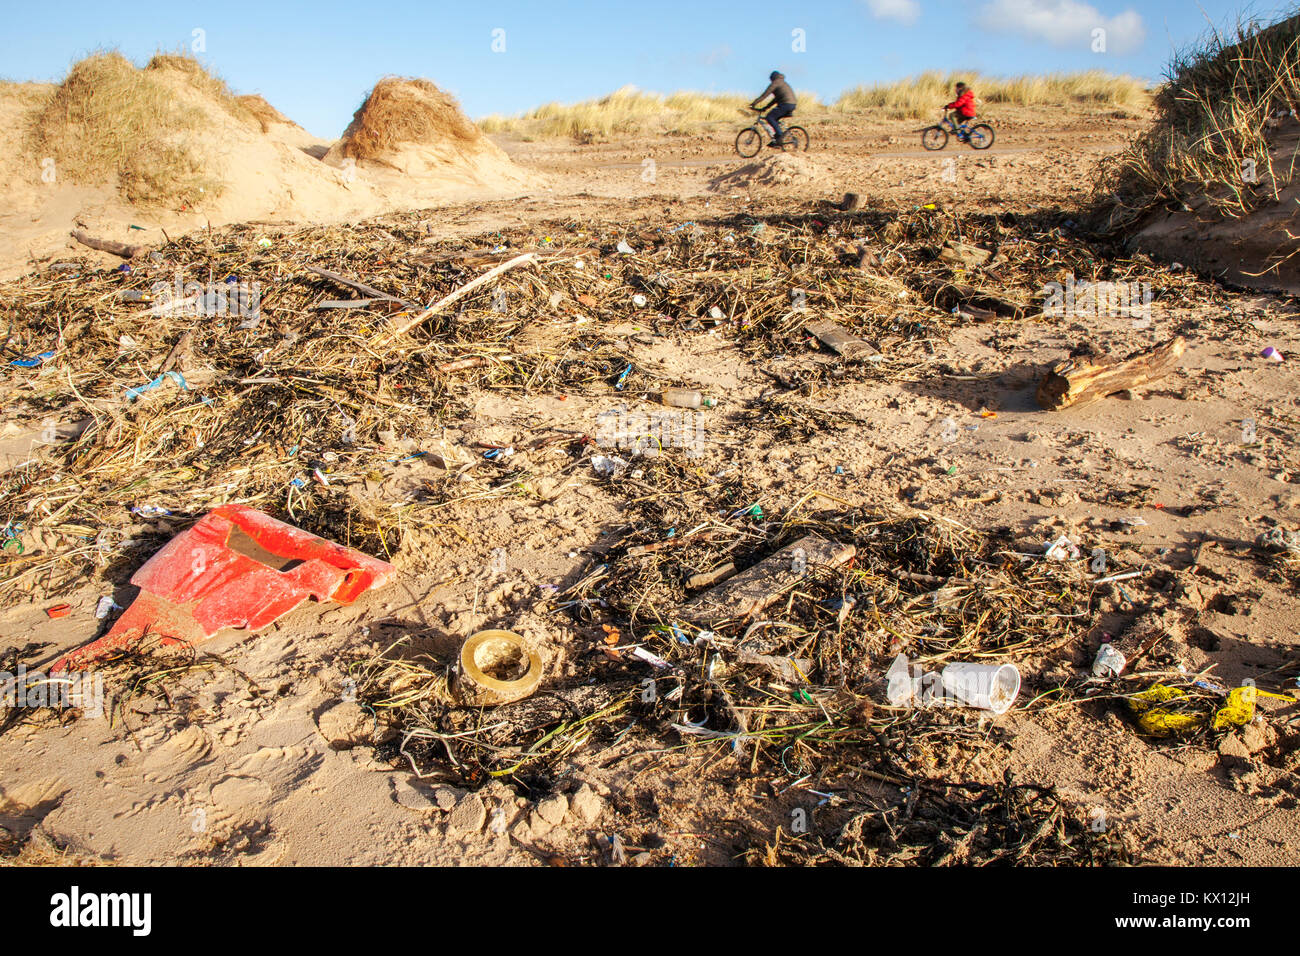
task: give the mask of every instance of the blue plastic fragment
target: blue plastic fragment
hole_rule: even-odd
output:
[[[56,355],[56,351],[50,350],[29,358],[12,360],[10,364],[17,367],[24,368],[31,368],[36,367],[51,359]]]
[[[127,389],[125,396],[127,401],[134,401],[146,392],[160,388],[168,377],[184,390],[188,391],[189,387],[182,374],[175,371],[169,371],[143,386]]]

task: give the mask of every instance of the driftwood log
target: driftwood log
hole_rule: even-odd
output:
[[[145,250],[144,246],[130,244],[109,240],[95,238],[80,230],[71,231],[71,236],[80,243],[94,249],[108,253],[129,260],[140,254]]]
[[[1052,410],[1091,403],[1118,392],[1136,388],[1160,378],[1176,367],[1186,347],[1185,338],[1177,336],[1167,342],[1122,359],[1096,352],[1078,354],[1055,364],[1044,377],[1037,391],[1037,401],[1042,408]]]
[[[947,264],[967,270],[973,270],[987,263],[994,254],[977,246],[956,241],[949,241],[938,251],[938,258]]]

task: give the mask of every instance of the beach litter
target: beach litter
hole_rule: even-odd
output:
[[[105,636],[62,657],[50,670],[80,669],[139,643],[147,634],[159,636],[165,643],[198,643],[227,628],[263,629],[310,597],[349,605],[370,588],[383,586],[396,571],[391,565],[293,527],[246,506],[233,504],[217,507],[189,529],[176,536],[137,570],[130,580],[141,592]]]
[[[984,664],[973,662],[957,662],[949,664],[940,671],[925,672],[911,666],[905,654],[899,654],[886,673],[886,696],[892,707],[922,706],[961,706],[984,710],[1000,715],[1010,709],[1019,694],[1021,679],[1018,669],[1013,664]]]

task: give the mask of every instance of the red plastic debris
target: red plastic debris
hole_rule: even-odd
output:
[[[68,616],[71,611],[71,605],[66,603],[52,606],[46,609],[47,616],[51,618],[62,618]]]
[[[130,581],[142,591],[105,636],[64,656],[51,667],[52,672],[82,667],[130,647],[149,634],[162,636],[164,643],[197,643],[228,627],[261,630],[309,598],[350,604],[366,590],[384,585],[395,571],[392,565],[283,523],[245,505],[220,506],[170,541],[134,573]]]

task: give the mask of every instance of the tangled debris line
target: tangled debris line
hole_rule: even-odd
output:
[[[995,785],[927,780],[917,782],[898,805],[856,812],[828,839],[777,837],[777,841],[748,853],[749,862],[764,865],[868,865],[963,866],[1022,865],[1037,866],[1120,865],[1136,862],[1136,849],[1122,831],[1097,825],[1063,804],[1053,787],[1015,783],[1009,772],[1005,780]]]
[[[448,684],[449,663],[430,653],[415,650],[409,637],[369,658],[354,661],[349,669],[357,684],[357,696],[379,719],[383,741],[375,756],[408,765],[417,775],[476,787],[491,777],[507,778],[528,788],[549,786],[552,771],[564,758],[599,741],[612,739],[615,726],[626,727],[634,695],[634,680],[603,674],[603,681],[550,689],[533,697],[486,710],[460,705]]]
[[[611,748],[618,752],[706,747],[736,752],[752,767],[776,767],[793,776],[858,776],[863,768],[895,780],[927,775],[937,765],[966,768],[976,755],[998,745],[998,733],[970,711],[886,706],[881,676],[890,658],[903,651],[929,666],[955,659],[1017,660],[1027,664],[1048,659],[1083,632],[1087,594],[1075,571],[1037,561],[1028,569],[998,553],[998,541],[927,516],[828,511],[803,513],[804,501],[782,515],[760,516],[740,475],[710,477],[685,458],[665,455],[639,460],[643,468],[608,480],[643,521],[572,585],[546,601],[547,629],[580,648],[573,673],[538,697],[484,711],[458,706],[448,690],[447,657],[396,647],[354,666],[360,694],[393,732],[385,756],[465,782],[501,775],[531,786],[577,747]],[[694,582],[700,570],[727,564],[752,567],[811,533],[854,546],[854,561],[840,566],[808,564],[798,581],[755,620],[690,621],[683,610],[705,586]]]
[[[624,338],[628,319],[650,335],[679,337],[722,332],[748,353],[769,355],[819,347],[804,325],[828,316],[886,353],[882,364],[832,363],[796,386],[885,376],[902,379],[925,375],[933,339],[970,315],[964,302],[1015,301],[1003,317],[1028,316],[1044,282],[1065,274],[1117,279],[1151,264],[1112,257],[1049,218],[957,216],[942,211],[826,213],[809,211],[760,219],[743,215],[657,228],[565,221],[483,236],[477,249],[427,236],[414,216],[392,216],[366,224],[279,231],[244,225],[174,240],[114,271],[66,261],[5,284],[0,299],[0,408],[31,439],[31,456],[0,476],[0,603],[64,590],[97,575],[113,576],[186,522],[220,503],[244,502],[349,546],[395,558],[411,528],[437,528],[435,509],[449,500],[449,490],[399,501],[365,502],[356,491],[428,449],[441,424],[464,418],[472,389],[625,395],[667,384],[653,368],[633,367]],[[797,435],[814,413],[779,400],[756,415]],[[972,269],[935,251],[949,240],[994,246],[994,255]],[[1173,302],[1219,294],[1188,275],[1170,275],[1161,294]],[[529,260],[476,287],[484,267]],[[870,269],[854,243],[872,247]],[[452,305],[419,311],[427,301]]]
[[[96,578],[118,581],[176,531],[219,504],[248,503],[321,536],[413,568],[428,560],[413,543],[467,532],[455,523],[477,503],[513,495],[540,499],[539,482],[592,467],[624,521],[585,568],[530,609],[566,649],[566,671],[533,696],[486,709],[464,705],[451,691],[449,655],[418,631],[349,667],[359,705],[375,719],[376,757],[421,776],[475,788],[491,778],[546,793],[579,753],[605,764],[686,751],[820,788],[884,783],[905,790],[904,804],[846,822],[827,862],[864,862],[875,852],[892,862],[1111,861],[1110,850],[1089,842],[1049,791],[994,782],[1008,753],[1004,733],[975,711],[886,705],[881,674],[900,653],[928,669],[955,661],[1016,661],[1032,685],[1043,665],[1073,651],[1092,615],[1090,586],[1076,566],[1017,554],[1007,542],[926,512],[856,509],[818,489],[778,511],[728,451],[736,442],[792,444],[860,420],[809,398],[843,382],[916,380],[937,374],[933,344],[962,321],[1033,322],[1042,285],[1069,274],[1117,281],[1152,267],[1090,243],[1050,217],[955,216],[939,210],[829,214],[811,209],[795,215],[729,218],[654,228],[569,220],[479,237],[472,245],[428,238],[415,217],[264,234],[250,225],[173,241],[115,271],[63,263],[3,286],[0,401],[9,421],[36,435],[28,461],[0,476],[0,605],[69,589]],[[664,447],[602,470],[591,435],[547,427],[519,454],[460,455],[440,434],[471,414],[476,391],[618,398],[678,384],[628,345],[636,335],[682,343],[709,334],[758,360],[811,351],[820,361],[770,373],[774,386],[725,421],[731,430],[694,457]],[[222,666],[217,658],[137,652],[109,662],[122,720],[137,699],[183,714],[196,706],[170,689]],[[789,561],[794,579],[774,588],[757,613],[705,619],[687,611],[712,588],[775,560]],[[808,326],[826,317],[879,353],[854,363]],[[1220,294],[1182,272],[1160,290],[1172,305]],[[410,494],[374,494],[415,458],[434,464]],[[768,863],[812,851],[802,842],[771,847]],[[823,542],[837,558],[797,553],[803,540]],[[979,244],[978,262],[950,252]]]

